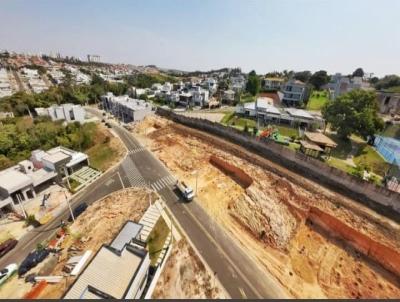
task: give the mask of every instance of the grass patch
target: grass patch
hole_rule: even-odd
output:
[[[231,126],[233,126],[238,129],[243,130],[246,124],[247,124],[248,128],[253,128],[257,126],[256,124],[257,124],[255,120],[237,116],[235,115],[233,115],[226,123],[226,125]]]
[[[170,230],[165,221],[161,216],[153,228],[148,238],[147,245],[151,262],[151,265],[155,265],[164,245],[165,242],[170,232]]]
[[[256,101],[256,97],[248,93],[243,93],[240,98],[240,103],[241,103],[244,104],[242,103],[254,102]]]
[[[352,166],[347,164],[346,162],[340,159],[334,157],[330,157],[326,162],[328,165],[336,168],[345,172],[349,174],[351,174],[355,171],[355,167]]]
[[[381,134],[382,136],[396,138],[396,139],[400,139],[400,124],[396,124],[398,125],[389,125]]]
[[[310,97],[306,107],[307,110],[321,110],[324,105],[329,101],[327,92],[325,91],[314,91]]]
[[[389,169],[390,165],[386,162],[372,146],[365,144],[359,148],[359,149],[355,157],[354,158],[354,162],[358,165],[363,166],[367,168],[371,171],[380,176],[384,176],[385,172]]]
[[[110,165],[110,161],[111,163],[114,159],[116,155],[116,151],[110,147],[109,143],[103,143],[94,146],[87,150],[86,152],[89,157],[90,163],[91,166],[96,169],[104,172]]]
[[[231,119],[235,116],[235,113],[233,112],[229,112],[225,114],[221,121],[221,123],[227,125]]]
[[[74,193],[75,193],[78,186],[82,184],[74,179],[70,178],[69,181],[71,187],[71,191]]]
[[[290,127],[286,126],[278,125],[272,125],[272,127],[277,128],[279,132],[280,135],[289,137],[296,136],[296,138],[299,134],[297,129],[295,128]]]
[[[300,144],[296,143],[293,143],[291,141],[287,147],[292,150],[296,151],[300,150]]]

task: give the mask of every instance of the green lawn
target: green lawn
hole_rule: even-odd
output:
[[[359,148],[359,149],[355,157],[354,158],[354,162],[358,165],[367,167],[369,170],[380,176],[384,176],[385,172],[389,169],[389,164],[385,162],[385,161],[375,150],[372,146],[365,144]]]
[[[224,123],[226,124],[226,125],[230,126],[234,126],[235,128],[243,130],[246,124],[247,124],[248,128],[252,128],[256,127],[256,121],[253,119],[245,118],[234,115]],[[226,116],[223,119],[222,123],[223,123]]]
[[[289,137],[296,136],[297,138],[298,134],[299,136],[298,129],[287,126],[279,125],[272,125],[272,127],[277,128],[279,132],[280,135]]]
[[[151,265],[155,265],[159,256],[159,255],[170,232],[170,230],[165,221],[161,216],[149,235],[147,243],[148,250],[149,252],[149,256],[151,260]]]
[[[221,123],[226,125],[234,116],[236,114],[233,112],[229,112],[225,114],[221,121]]]
[[[116,151],[110,147],[111,146],[107,143],[104,143],[93,146],[85,152],[87,153],[89,157],[90,165],[94,168],[100,171],[105,171],[109,166],[111,162],[115,159],[115,155]]]
[[[325,162],[329,165],[338,169],[346,172],[349,174],[350,174],[355,171],[355,169],[354,167],[349,165],[344,161],[335,157],[331,157]]]
[[[242,103],[254,102],[256,101],[256,97],[251,95],[252,94],[247,93],[243,93],[241,96],[240,101]]]
[[[324,105],[328,102],[328,96],[326,91],[313,91],[312,95],[311,95],[306,108],[308,110],[321,110]]]

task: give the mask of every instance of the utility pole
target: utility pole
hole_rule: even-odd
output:
[[[17,199],[22,211],[24,218],[27,219],[27,215],[25,210],[22,204],[22,202],[21,198],[17,192],[16,197]]]
[[[65,199],[68,205],[72,219],[75,223],[75,219],[71,206],[66,194],[65,190],[64,193]]]

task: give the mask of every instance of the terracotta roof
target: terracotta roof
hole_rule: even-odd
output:
[[[305,136],[308,140],[312,142],[330,147],[336,147],[337,145],[334,141],[325,135],[321,133],[317,132],[305,132]]]
[[[313,150],[322,152],[324,150],[321,148],[317,145],[315,143],[303,140],[301,140],[300,143],[304,148]]]

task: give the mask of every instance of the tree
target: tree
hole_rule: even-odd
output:
[[[328,83],[330,79],[330,78],[326,71],[322,70],[316,72],[310,77],[309,82],[318,90],[320,90],[322,86]]]
[[[255,96],[259,93],[261,85],[260,79],[259,78],[255,72],[254,70],[250,72],[248,76],[248,80],[246,86],[246,91]]]
[[[148,98],[147,94],[141,94],[139,97],[139,99],[147,101],[148,99]]]
[[[355,77],[362,77],[364,76],[364,72],[362,68],[358,68],[353,72],[352,76]]]
[[[300,72],[295,72],[293,78],[294,76],[294,79],[301,81],[305,83],[308,82],[311,76],[311,72],[309,71],[302,71]]]
[[[376,95],[374,92],[362,90],[353,90],[348,93],[339,96],[335,101],[327,103],[322,110],[322,113],[327,122],[331,124],[333,130],[336,130],[338,134],[341,138],[346,139],[352,134],[356,134],[361,136],[366,139],[368,137],[383,129],[384,125],[383,120],[378,115],[378,105],[376,101]]]
[[[379,79],[375,85],[375,88],[379,90],[382,89],[386,89],[391,87],[400,86],[400,77],[396,75],[387,75],[381,79]]]

